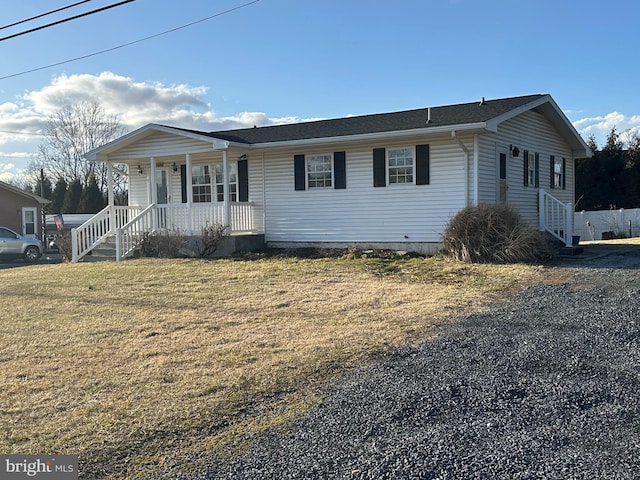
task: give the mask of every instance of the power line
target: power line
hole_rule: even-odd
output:
[[[77,57],[36,68],[5,76],[0,77],[0,80],[3,80],[50,68],[95,56],[113,51],[164,35],[189,27],[232,12],[259,2],[261,0],[254,0],[249,2],[227,10],[210,16],[181,26],[165,31],[146,37],[110,48],[89,54]]]
[[[55,13],[77,6],[88,2],[93,0],[84,0],[79,2],[47,12],[42,14],[25,19],[17,22],[0,27],[0,30],[8,28],[24,23]]]
[[[87,16],[107,10],[116,7],[135,1],[136,0],[125,0],[118,3],[106,6],[92,11],[86,12],[51,23],[41,26],[37,27],[21,32],[0,38],[0,42],[6,40],[37,31],[53,26]]]

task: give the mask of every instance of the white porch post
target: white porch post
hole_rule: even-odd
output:
[[[565,228],[565,243],[567,247],[573,246],[573,204],[568,202],[565,206],[565,219],[566,223]]]
[[[106,162],[107,170],[107,183],[108,195],[109,217],[109,233],[114,233],[117,227],[116,222],[114,203],[114,193],[113,172],[112,163],[109,161]]]
[[[229,226],[230,230],[234,230],[230,224],[231,220],[230,210],[229,195],[229,186],[228,163],[228,152],[225,148],[223,151],[223,218],[223,223],[225,226]]]
[[[148,203],[155,205],[157,202],[157,192],[156,169],[156,164],[155,157],[150,157],[150,169],[149,173],[150,189],[150,202]],[[158,229],[158,214],[157,209],[154,209],[154,213],[152,217],[153,224],[152,225],[154,229]]]
[[[188,232],[191,234],[193,233],[192,228],[192,185],[191,162],[191,155],[186,153],[186,194],[187,222],[186,224]]]

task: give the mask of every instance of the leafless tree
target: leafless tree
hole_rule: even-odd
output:
[[[54,185],[59,179],[63,179],[69,184],[78,179],[84,188],[93,174],[101,190],[107,192],[107,169],[105,165],[85,160],[84,154],[113,140],[125,133],[117,116],[108,114],[97,102],[82,102],[77,104],[64,106],[51,115],[48,121],[43,141],[39,145],[37,158],[30,164],[28,169],[32,176],[39,177],[41,168]],[[119,166],[114,170],[114,184],[116,188],[116,197],[127,196],[126,168]]]

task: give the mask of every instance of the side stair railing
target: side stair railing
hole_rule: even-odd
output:
[[[140,211],[140,207],[116,206],[107,206],[84,223],[77,228],[71,230],[72,262],[77,262],[99,245],[108,237],[114,233],[115,229],[125,224]]]
[[[151,204],[143,210],[136,216],[123,226],[116,229],[116,261],[123,260],[134,251],[137,246],[142,242],[145,233],[153,231],[158,223],[156,204]]]
[[[549,233],[559,240],[565,243],[565,246],[572,247],[573,214],[573,207],[572,203],[564,203],[551,195],[543,189],[539,189],[539,225],[540,229]]]

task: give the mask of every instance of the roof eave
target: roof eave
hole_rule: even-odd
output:
[[[543,113],[553,124],[567,142],[572,150],[572,155],[576,158],[592,157],[592,153],[584,140],[569,120],[550,95],[547,94],[533,101],[511,110],[499,116],[492,119],[487,122],[488,127],[493,131],[497,131],[498,125],[525,112],[538,107]]]
[[[85,153],[84,158],[90,161],[106,162],[109,158],[109,154],[114,152],[156,132],[160,132],[172,134],[201,141],[212,144],[212,150],[222,150],[236,144],[232,142],[207,135],[183,130],[168,126],[150,123],[119,138],[89,152]],[[242,144],[237,144],[239,146],[245,146]]]

